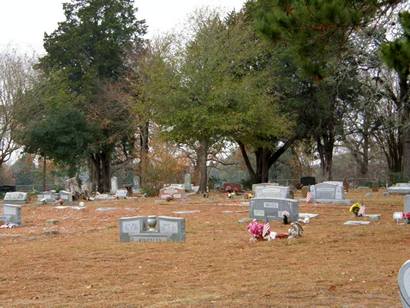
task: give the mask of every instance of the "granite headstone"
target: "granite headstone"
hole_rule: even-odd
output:
[[[336,183],[322,183],[313,185],[309,188],[312,195],[313,202],[326,203],[341,204],[348,205],[352,201],[345,199],[343,186]]]
[[[9,223],[13,223],[17,225],[21,225],[21,205],[13,204],[4,204],[3,207],[3,218],[4,222]]]
[[[403,307],[408,308],[410,308],[410,260],[407,260],[401,267],[399,271],[398,278],[398,282],[400,294],[400,296]]]
[[[284,215],[288,216],[288,221],[290,222],[298,220],[299,216],[299,204],[297,200],[290,199],[276,198],[255,198],[250,201],[249,213],[249,217],[252,218],[262,220],[283,220]]]
[[[120,240],[124,242],[136,241],[137,242],[152,242],[175,241],[185,241],[185,218],[170,217],[164,216],[137,216],[135,217],[125,217],[119,219],[120,236]]]
[[[11,204],[25,204],[27,200],[27,193],[25,192],[7,192],[5,195],[4,199],[4,203]]]

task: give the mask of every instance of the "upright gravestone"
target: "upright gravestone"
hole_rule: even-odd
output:
[[[314,202],[323,203],[342,204],[349,205],[352,201],[345,199],[343,185],[328,183],[319,183],[321,184],[312,185],[310,188],[311,196]]]
[[[403,212],[406,213],[410,213],[410,195],[405,195],[404,202],[404,207]]]
[[[314,185],[316,184],[316,180],[315,177],[310,176],[300,177],[300,182],[302,186],[309,186]]]
[[[292,195],[289,187],[287,186],[278,186],[272,185],[260,184],[255,186],[254,187],[255,191],[254,189],[255,198],[280,198],[291,199]]]
[[[262,220],[282,220],[286,214],[288,218],[288,222],[297,221],[299,217],[299,205],[297,200],[290,199],[276,198],[255,198],[250,201],[249,214],[250,218]]]
[[[140,193],[140,177],[138,176],[134,176],[133,179],[133,184],[132,189],[133,193]]]
[[[46,191],[37,195],[37,198],[39,202],[44,202],[46,203],[55,202],[58,195],[51,191]]]
[[[59,192],[59,196],[61,200],[62,200],[66,203],[72,203],[73,201],[73,196],[71,192],[65,191],[63,190]]]
[[[343,187],[344,185],[343,186],[343,181],[324,181],[323,183],[329,184],[338,185]]]
[[[136,217],[125,217],[119,219],[120,237],[120,241],[127,242],[133,241],[140,242],[151,242],[174,241],[185,241],[185,218],[170,217],[164,216],[138,216]]]
[[[185,191],[189,192],[192,191],[191,176],[188,172],[186,175],[185,173],[184,180],[184,187]]]
[[[410,308],[410,260],[407,260],[402,266],[399,271],[398,278],[398,282],[400,294],[401,301],[404,308]]]
[[[389,193],[396,194],[410,194],[410,183],[396,183],[396,184],[387,188],[387,190]]]
[[[128,192],[126,189],[118,189],[115,195],[117,197],[115,198],[121,199],[125,199],[127,198]]]
[[[3,207],[3,219],[5,223],[13,223],[17,225],[21,225],[21,205],[13,204],[4,204]]]
[[[255,193],[256,191],[257,190],[262,188],[275,186],[279,186],[279,184],[277,183],[258,183],[256,184],[252,184],[252,192]]]
[[[111,194],[116,194],[116,193],[118,189],[118,181],[117,176],[116,178],[115,176],[111,178]]]
[[[27,200],[27,193],[23,192],[7,192],[5,195],[4,199],[4,203],[11,204],[25,204]]]

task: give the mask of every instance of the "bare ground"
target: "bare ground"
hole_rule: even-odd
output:
[[[300,204],[300,211],[321,214],[304,227],[304,237],[294,241],[282,240],[252,243],[245,224],[237,221],[247,216],[247,207],[241,206],[242,199],[228,200],[221,194],[213,194],[208,200],[194,196],[184,202],[155,203],[155,198],[146,198],[110,201],[88,202],[86,210],[56,209],[51,206],[37,206],[33,203],[24,207],[22,214],[24,227],[0,230],[0,307],[28,306],[33,307],[135,307],[203,306],[230,307],[248,306],[255,307],[400,307],[397,280],[398,271],[403,262],[410,258],[410,225],[397,225],[392,218],[392,212],[403,210],[403,196],[383,196],[382,192],[375,193],[370,197],[364,198],[365,191],[348,193],[348,198],[365,202],[368,213],[381,213],[382,219],[367,226],[344,226],[343,222],[352,218],[347,206]],[[138,215],[164,215],[186,217],[186,241],[182,243],[123,243],[119,242],[118,217]],[[278,222],[272,222],[271,229],[278,232],[286,232],[288,227]],[[196,213],[181,215],[172,212],[181,210],[200,210]],[[97,207],[116,207],[114,211],[96,212]],[[46,222],[50,219],[59,220],[55,226]]]

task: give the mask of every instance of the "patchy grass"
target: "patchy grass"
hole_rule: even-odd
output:
[[[367,226],[344,226],[343,222],[352,218],[347,206],[309,205],[301,203],[300,211],[321,214],[305,226],[304,237],[293,242],[285,240],[251,243],[245,225],[237,221],[247,216],[246,207],[240,206],[241,199],[227,200],[223,195],[215,194],[206,200],[196,196],[184,202],[173,201],[166,204],[155,204],[155,198],[147,198],[112,201],[88,202],[86,210],[78,211],[68,209],[60,210],[47,206],[26,205],[22,212],[24,226],[18,229],[0,229],[0,306],[55,306],[128,307],[149,305],[153,307],[184,306],[292,306],[401,307],[397,284],[398,271],[403,262],[409,259],[410,225],[397,225],[392,219],[392,213],[403,209],[403,196],[383,196],[382,191],[365,198],[365,192],[347,193],[350,199],[365,202],[368,213],[381,213],[381,222],[373,222]],[[137,215],[164,215],[186,217],[186,243],[119,243],[118,217]],[[271,229],[278,232],[287,232],[287,226],[273,221]],[[199,213],[180,215],[172,213],[178,210],[200,210]],[[96,207],[117,207],[115,211],[97,212]],[[59,220],[56,225],[46,224],[49,219]]]

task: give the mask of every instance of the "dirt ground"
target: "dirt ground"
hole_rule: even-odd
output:
[[[382,190],[365,199],[365,191],[347,193],[347,198],[365,202],[368,213],[381,213],[381,221],[365,226],[344,226],[343,222],[352,218],[347,206],[300,204],[300,212],[321,214],[304,227],[304,236],[294,241],[282,240],[252,243],[245,224],[237,221],[249,215],[240,195],[233,200],[228,199],[222,194],[212,194],[208,200],[195,195],[184,202],[176,201],[160,204],[153,198],[139,198],[124,200],[87,202],[84,210],[63,209],[29,204],[22,209],[23,227],[12,229],[0,229],[0,307],[28,306],[33,307],[137,307],[199,306],[234,307],[244,306],[263,307],[401,307],[398,293],[397,276],[400,267],[410,256],[410,225],[396,224],[392,218],[393,212],[403,210],[403,196],[383,196]],[[118,217],[139,215],[166,215],[186,218],[186,241],[182,243],[123,243],[119,241]],[[271,222],[271,230],[285,233],[288,227],[278,222]],[[182,215],[173,213],[180,210],[199,210],[200,212]],[[95,211],[101,207],[113,207],[111,211]],[[58,221],[55,225],[49,223],[50,218]]]

